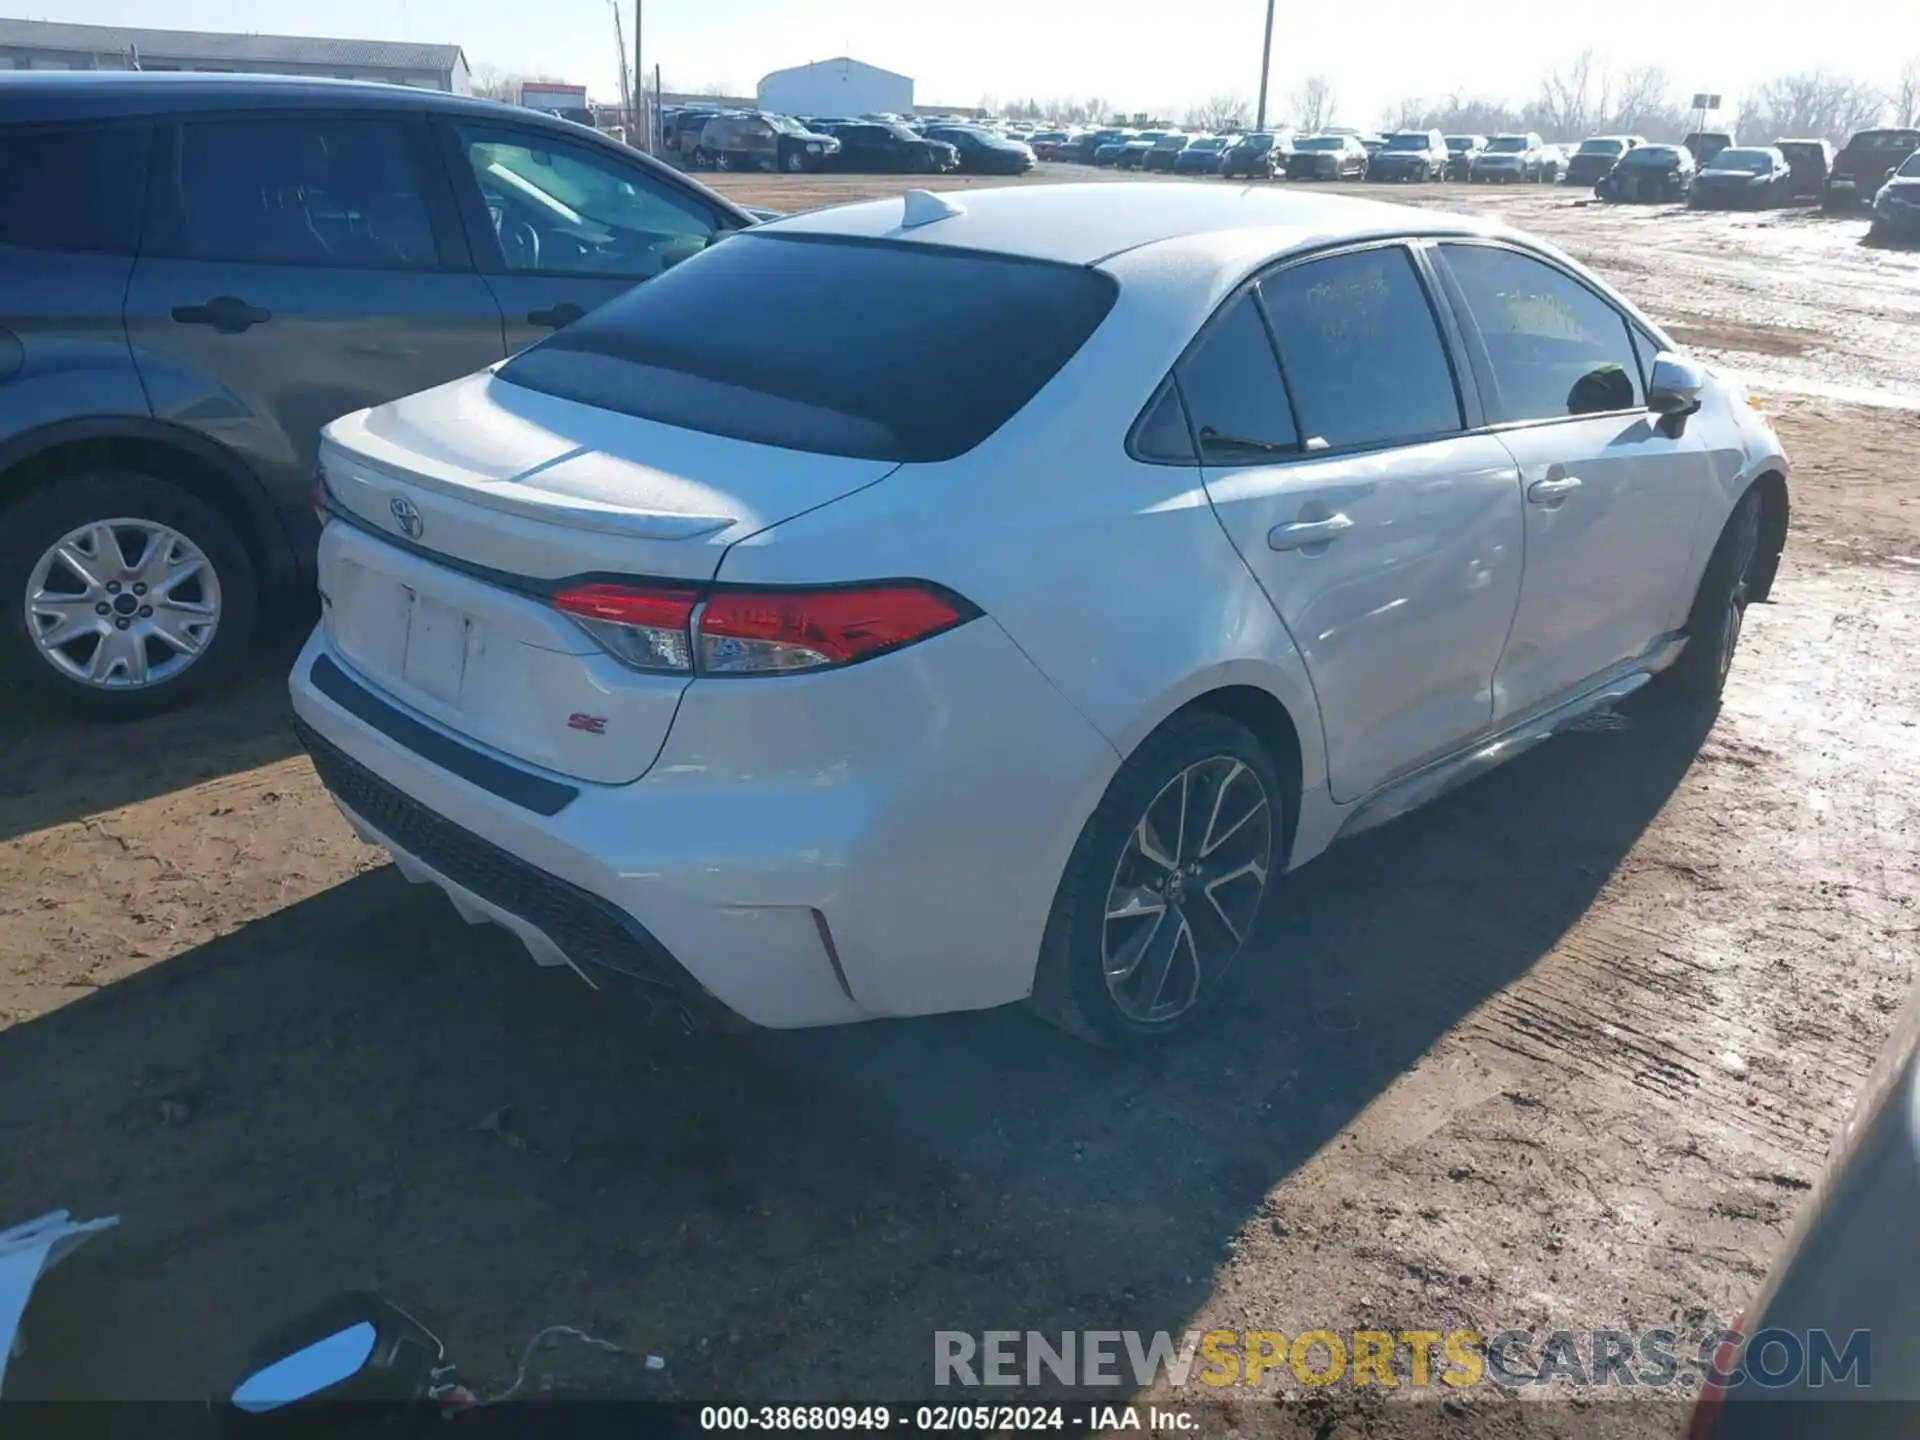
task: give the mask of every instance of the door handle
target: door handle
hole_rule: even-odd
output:
[[[562,328],[582,318],[586,312],[579,304],[569,301],[561,301],[549,309],[529,311],[526,318],[529,324],[555,329]]]
[[[1531,503],[1546,505],[1557,505],[1581,488],[1582,482],[1577,476],[1561,475],[1536,481],[1527,486],[1526,499]]]
[[[254,325],[268,322],[272,318],[271,311],[251,305],[236,297],[220,295],[200,305],[175,306],[170,314],[177,323],[209,326],[222,334],[239,334]]]
[[[1292,551],[1329,543],[1352,528],[1355,522],[1342,511],[1320,519],[1300,521],[1275,527],[1269,532],[1268,544],[1274,551]]]

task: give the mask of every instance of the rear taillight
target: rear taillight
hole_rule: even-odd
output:
[[[718,591],[703,598],[693,587],[598,582],[569,587],[553,596],[552,605],[575,620],[613,656],[633,668],[652,672],[738,676],[782,674],[846,666],[924,640],[975,617],[975,608],[935,586],[917,582],[891,582],[868,585]]]
[[[1744,1318],[1742,1314],[1734,1317],[1729,1327],[1717,1339],[1711,1359],[1711,1372],[1702,1376],[1702,1387],[1690,1419],[1684,1440],[1711,1440],[1717,1430],[1725,1402],[1725,1387],[1719,1381],[1729,1378],[1738,1353]]]

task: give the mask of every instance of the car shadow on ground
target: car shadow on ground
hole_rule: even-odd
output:
[[[1575,921],[1675,788],[1705,735],[1706,721],[1637,706],[1628,727],[1570,733],[1425,811],[1337,849],[1292,879],[1282,913],[1203,1029],[1145,1054],[1096,1052],[1051,1031],[1021,1009],[810,1033],[691,1038],[648,1028],[560,972],[536,970],[500,931],[463,928],[440,898],[376,870],[0,1036],[0,1221],[60,1206],[125,1220],[60,1267],[34,1304],[27,1356],[8,1374],[10,1395],[202,1395],[226,1380],[261,1333],[337,1290],[371,1285],[421,1315],[479,1377],[498,1383],[531,1332],[552,1322],[583,1326],[633,1349],[598,1365],[592,1385],[611,1392],[777,1399],[926,1396],[936,1329],[1181,1329],[1209,1292],[1210,1274],[1264,1198],[1484,999],[1525,972]],[[543,1363],[563,1378],[584,1358],[557,1353]]]
[[[237,774],[302,752],[291,730],[286,678],[308,626],[277,631],[251,654],[236,677],[177,711],[148,719],[116,722],[87,719],[40,708],[18,695],[0,690],[0,842],[230,774]]]

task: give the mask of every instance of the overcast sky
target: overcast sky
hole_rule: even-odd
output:
[[[999,98],[1100,95],[1127,109],[1176,110],[1216,93],[1256,91],[1265,0],[1193,0],[1154,5],[1062,0],[644,0],[646,66],[660,65],[669,89],[726,81],[747,95],[766,71],[843,54],[915,77],[921,104],[973,105],[986,93]],[[1894,19],[1912,0],[1825,0],[1815,8],[1782,0],[1605,0],[1601,4],[1500,0],[1465,5],[1386,0],[1355,4],[1281,2],[1277,9],[1273,93],[1280,98],[1304,75],[1321,70],[1334,81],[1341,120],[1370,125],[1396,97],[1462,91],[1516,99],[1533,95],[1544,65],[1592,42],[1622,64],[1663,63],[1681,90],[1718,90],[1732,96],[1782,71],[1824,66],[1890,85],[1907,51],[1920,52],[1920,23]],[[229,0],[0,0],[8,14],[79,22],[459,43],[472,64],[587,83],[597,98],[617,98],[617,65],[610,0]],[[630,45],[633,0],[622,0]]]

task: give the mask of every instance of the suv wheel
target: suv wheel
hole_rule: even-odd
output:
[[[130,472],[104,472],[57,481],[11,505],[0,519],[0,668],[40,699],[105,718],[132,718],[169,709],[217,680],[243,656],[253,629],[257,603],[253,565],[233,529],[201,500],[153,477]]]
[[[1709,704],[1719,701],[1741,633],[1760,539],[1760,507],[1758,494],[1751,490],[1737,503],[1709,560],[1687,623],[1688,644],[1665,677],[1674,694]]]
[[[1060,885],[1042,945],[1032,1004],[1053,1023],[1099,1045],[1118,1045],[1153,1039],[1182,1027],[1212,998],[1243,946],[1256,932],[1277,881],[1287,823],[1285,795],[1265,747],[1243,724],[1210,711],[1193,711],[1175,718],[1150,737],[1120,769],[1078,840]]]

